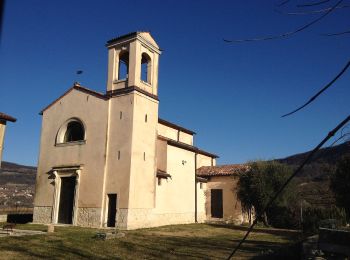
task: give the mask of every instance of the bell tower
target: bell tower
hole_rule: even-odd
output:
[[[152,37],[149,32],[134,32],[129,34],[109,40],[106,45],[108,49],[108,70],[107,93],[112,93],[121,91],[126,88],[136,88],[154,96],[158,96],[158,63],[161,52],[158,45]]]
[[[161,52],[156,42],[148,32],[135,32],[107,41],[108,55],[108,78],[107,83],[108,109],[108,128],[106,164],[104,181],[105,185],[104,198],[102,202],[103,208],[103,223],[107,222],[109,209],[109,195],[115,194],[117,201],[117,225],[121,228],[135,228],[142,225],[151,214],[155,206],[157,162],[156,154],[158,133],[158,109],[159,105],[158,96],[158,66],[159,56]]]

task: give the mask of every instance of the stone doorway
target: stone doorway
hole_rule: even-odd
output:
[[[115,227],[116,222],[116,218],[117,200],[117,194],[108,194],[108,212],[107,223],[107,227]]]
[[[61,181],[60,198],[59,202],[58,221],[56,222],[63,224],[72,224],[73,222],[73,214],[74,206],[75,192],[76,178],[77,177],[74,176],[70,177],[61,177]]]

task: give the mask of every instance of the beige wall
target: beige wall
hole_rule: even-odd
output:
[[[190,145],[193,145],[193,135],[180,131],[179,132],[179,141]]]
[[[39,159],[34,206],[52,206],[53,202],[54,183],[54,179],[50,172],[52,168],[56,166],[82,164],[83,166],[80,179],[78,207],[101,207],[105,156],[106,135],[107,123],[107,102],[95,97],[73,89],[70,93],[62,98],[43,113],[42,122],[41,138]],[[56,145],[56,136],[60,128],[69,118],[78,118],[85,124],[86,143],[80,143]]]
[[[1,120],[0,121],[0,167],[1,169],[2,155],[4,147],[4,139],[6,126],[6,122]]]
[[[177,141],[191,145],[193,145],[193,135],[191,135],[189,134],[174,128],[158,123],[158,135]]]
[[[194,187],[195,183],[194,166],[194,153],[183,149],[168,145],[167,148],[167,173],[171,175],[171,179],[166,180],[162,180],[162,186],[157,185],[156,208],[156,213],[184,213],[189,212],[194,213]]]
[[[178,130],[164,125],[160,123],[158,123],[158,135],[171,139],[177,141],[178,137]]]
[[[156,156],[157,162],[157,169],[161,170],[166,172],[167,170],[167,142],[164,140],[162,140],[158,139],[157,142],[157,158]]]
[[[133,120],[132,145],[131,167],[130,176],[130,189],[129,208],[153,208],[155,203],[155,177],[157,169],[156,156],[157,129],[158,119],[158,101],[138,93],[134,95],[134,103],[135,101]],[[144,120],[147,114],[147,122]]]
[[[203,166],[215,166],[216,164],[216,159],[202,154],[198,154],[197,157],[197,168],[199,168]]]
[[[236,187],[238,179],[231,176],[218,176],[214,177],[210,177],[210,178],[206,186],[206,212],[208,220],[219,220],[211,217],[211,200],[210,189],[223,189],[223,218],[222,220],[235,223],[236,224],[241,224],[245,221],[243,218],[243,214],[240,202],[237,198]]]

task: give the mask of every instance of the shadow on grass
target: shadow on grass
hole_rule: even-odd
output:
[[[279,236],[282,237],[286,237],[290,238],[292,237],[299,238],[302,234],[302,232],[298,230],[292,230],[284,229],[286,230],[269,228],[254,227],[253,232],[256,233],[262,233]],[[232,225],[224,224],[215,224],[210,223],[206,224],[206,225],[214,227],[223,228],[233,230],[244,231],[244,232],[248,231],[249,227],[243,226]]]

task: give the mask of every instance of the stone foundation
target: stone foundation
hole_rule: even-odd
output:
[[[34,207],[33,216],[33,223],[40,223],[47,224],[52,222],[51,218],[52,216],[52,207],[50,206],[36,206]]]
[[[101,212],[101,208],[78,208],[77,211],[77,225],[81,226],[92,227],[100,227],[100,220]]]

